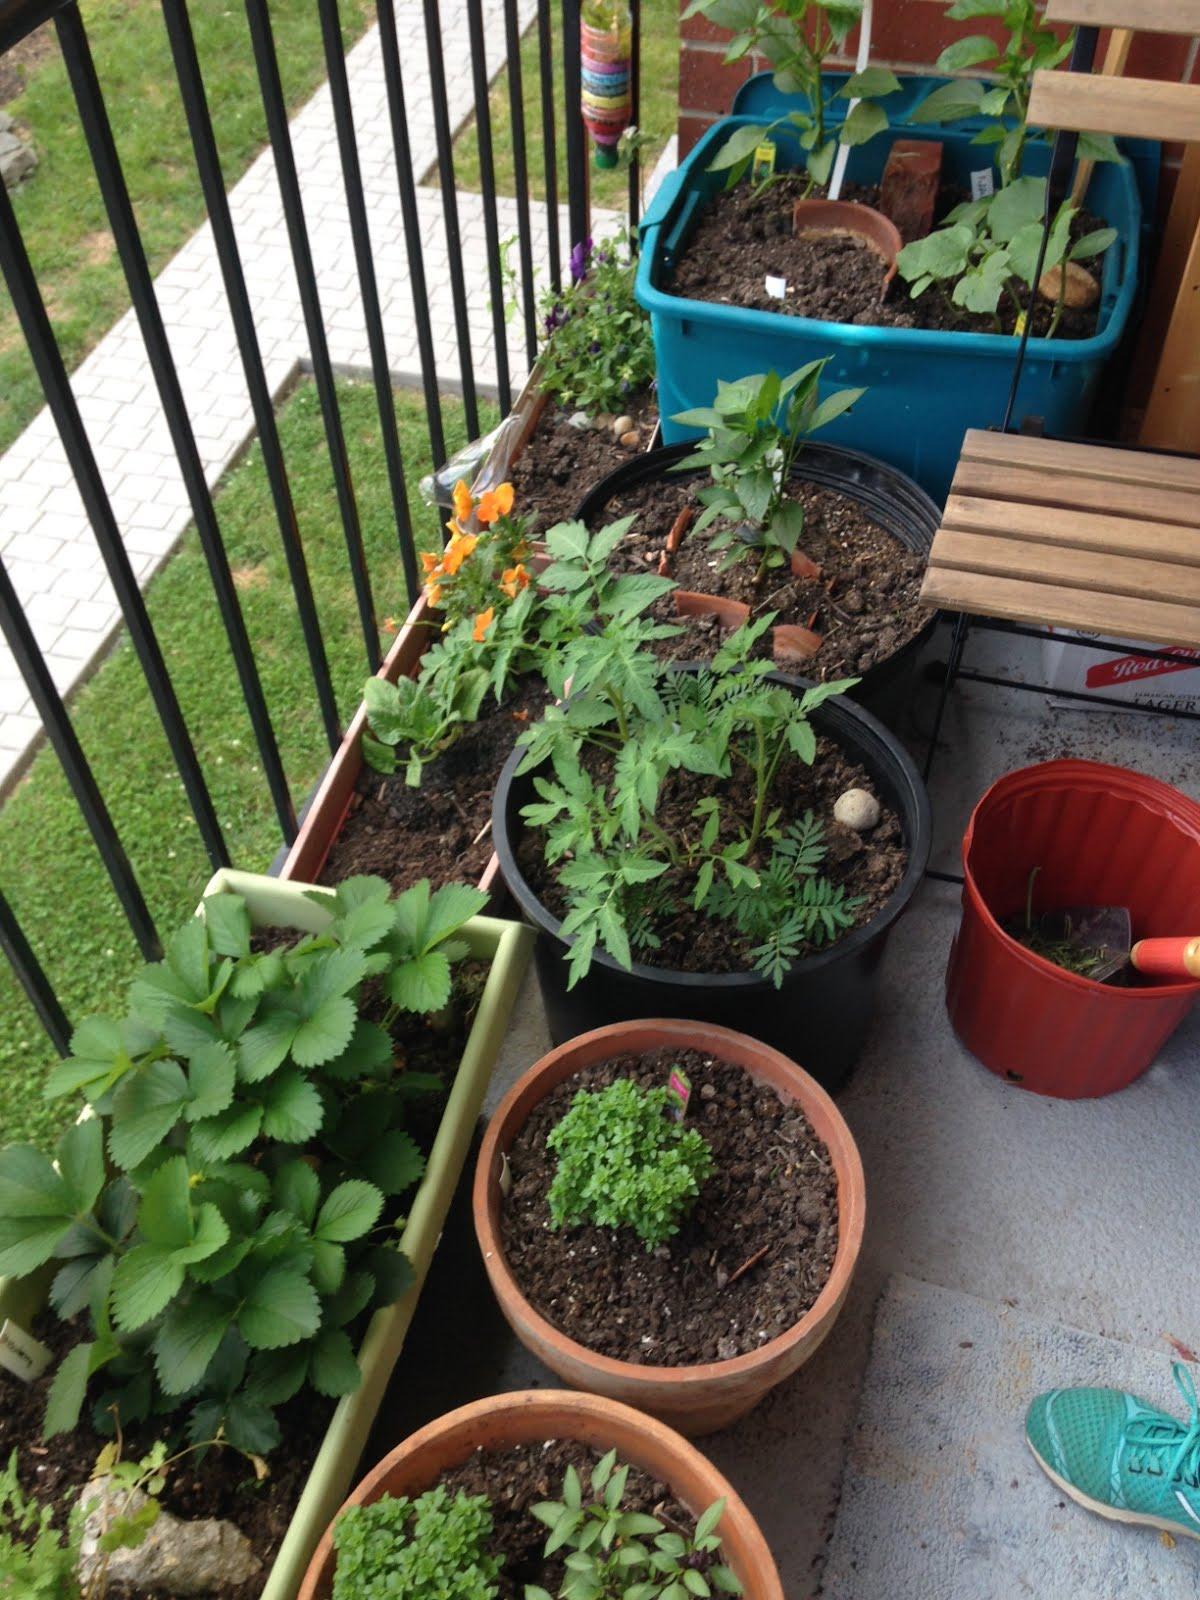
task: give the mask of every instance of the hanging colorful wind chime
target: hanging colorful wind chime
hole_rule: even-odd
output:
[[[599,168],[611,168],[617,165],[619,140],[629,123],[631,111],[631,58],[632,22],[626,0],[597,0],[584,8],[581,19],[582,118],[594,142],[594,163]]]

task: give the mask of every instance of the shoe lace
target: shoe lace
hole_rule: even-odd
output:
[[[1138,1418],[1127,1424],[1126,1437],[1129,1448],[1128,1464],[1131,1470],[1182,1481],[1189,1488],[1200,1488],[1200,1402],[1190,1370],[1182,1362],[1175,1362],[1172,1369],[1175,1382],[1189,1409],[1189,1419],[1186,1426],[1171,1418]]]

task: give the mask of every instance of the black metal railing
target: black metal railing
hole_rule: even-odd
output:
[[[295,838],[297,809],[165,325],[84,22],[75,0],[0,0],[0,57],[38,27],[53,21],[83,134],[181,474],[283,843]],[[14,205],[0,183],[0,267],[208,859],[214,867],[229,863],[226,840],[75,396]],[[160,0],[175,78],[216,251],[324,736],[333,751],[342,734],[331,671],[234,224],[186,0]],[[549,279],[559,287],[565,246],[589,233],[587,141],[580,115],[580,0],[538,0],[533,20],[540,73],[540,130],[526,129],[518,0],[489,0],[502,5],[521,293],[514,329],[524,364],[533,364],[538,347],[529,155],[540,131]],[[375,672],[381,660],[376,612],[301,186],[291,136],[268,0],[244,0],[257,83],[279,191],[362,636],[364,672]],[[426,39],[398,38],[394,0],[376,0],[390,139],[395,160],[408,274],[416,307],[428,305],[428,288],[401,52],[423,52],[428,61],[443,224],[457,346],[457,374],[468,434],[478,434],[480,390],[473,359],[450,113],[438,0],[422,0]],[[400,560],[410,603],[418,594],[417,557],[357,138],[337,0],[309,0],[318,16]],[[153,959],[161,944],[147,901],[75,728],[0,556],[0,624],[138,948]],[[498,400],[505,411],[512,404],[512,379],[482,0],[465,0]],[[44,971],[0,884],[0,945],[56,1051],[66,1052],[71,1028],[51,975]],[[438,468],[448,459],[440,374],[430,320],[417,314],[416,333],[430,457]],[[558,151],[566,157],[569,242],[560,237]],[[555,39],[560,43],[566,116],[555,112]],[[641,178],[634,164],[629,173],[629,221],[636,224]],[[638,100],[639,3],[633,0],[635,117]]]

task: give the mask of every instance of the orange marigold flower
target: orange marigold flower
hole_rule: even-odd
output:
[[[440,555],[430,552],[421,552],[420,557],[426,576],[438,570],[441,563],[441,559]]]
[[[442,592],[440,586],[436,583],[431,583],[427,585],[425,593],[430,605],[436,607],[441,604]]]
[[[465,521],[471,514],[473,503],[469,487],[464,480],[459,480],[455,486],[452,498],[455,513],[460,522]]]
[[[490,606],[487,609],[477,615],[474,620],[473,638],[475,642],[482,642],[488,629],[494,620],[494,608]]]
[[[503,572],[500,584],[501,590],[511,598],[515,598],[518,592],[528,586],[530,579],[530,575],[522,564],[519,563]]]
[[[480,500],[477,510],[478,520],[484,524],[490,524],[509,514],[514,504],[514,490],[511,482],[505,482],[493,491],[486,491]]]
[[[476,535],[466,535],[459,533],[453,537],[443,553],[442,562],[442,569],[446,575],[456,574],[463,562],[473,551],[478,541]]]

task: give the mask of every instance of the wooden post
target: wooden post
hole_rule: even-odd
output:
[[[1101,76],[1121,76],[1126,66],[1133,38],[1133,30],[1128,28],[1113,28],[1100,72]],[[1085,158],[1079,162],[1071,194],[1071,205],[1078,207],[1083,203],[1092,175],[1095,163],[1093,159]]]
[[[1196,227],[1192,237],[1137,441],[1145,447],[1200,452],[1200,226]]]

